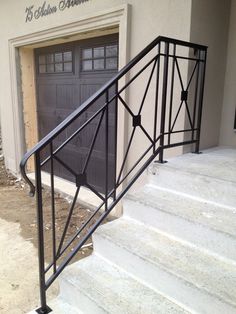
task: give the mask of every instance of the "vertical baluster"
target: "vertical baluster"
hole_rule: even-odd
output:
[[[154,140],[153,149],[153,154],[155,154],[156,148],[156,142],[157,124],[157,119],[158,107],[159,89],[159,81],[160,63],[160,57],[161,47],[161,43],[159,43],[158,46],[158,57],[157,66],[156,81],[156,85],[155,100],[155,104],[154,121],[154,125],[153,142]]]
[[[201,63],[202,62],[198,61],[197,69],[197,73],[195,87],[194,103],[193,114],[193,128],[195,128],[196,118],[197,103],[198,97],[199,80],[200,65]],[[199,50],[197,50],[196,58],[199,59],[200,59],[200,57]],[[194,140],[195,131],[193,129],[192,134],[192,138],[190,139]]]
[[[53,255],[53,270],[55,274],[56,272],[56,237],[55,218],[55,200],[54,181],[54,169],[53,150],[53,144],[51,141],[50,146],[50,160],[51,170],[50,174],[51,186],[51,201],[52,219],[52,237]]]
[[[173,49],[173,59],[172,66],[171,83],[170,100],[169,117],[168,135],[168,145],[170,145],[171,139],[171,126],[172,116],[173,98],[174,81],[175,69],[175,62],[176,48],[176,44],[174,44]]]
[[[37,216],[38,238],[38,244],[39,266],[39,278],[40,294],[41,308],[37,310],[39,314],[40,313],[47,313],[48,308],[46,304],[46,297],[45,276],[45,271],[44,260],[45,262],[44,253],[44,231],[43,214],[42,193],[41,171],[40,160],[40,152],[36,152],[35,155],[35,160],[36,190],[36,194]]]
[[[203,61],[201,61],[201,68],[200,73],[201,71],[200,77],[201,75],[200,82],[200,86],[199,105],[198,110],[197,127],[197,133],[196,140],[197,140],[195,149],[195,153],[199,153],[200,137],[201,125],[202,115],[203,99],[204,93],[205,77],[206,65],[207,51],[201,51],[200,55],[200,59],[201,59],[203,54]]]
[[[109,108],[108,104],[109,96],[109,90],[106,90],[106,101],[107,105],[105,113],[105,170],[106,168],[105,172],[106,176],[105,174],[105,210],[107,210],[108,206],[108,160],[108,143],[109,125],[108,126],[109,120],[109,112],[108,108]]]
[[[168,75],[169,55],[169,43],[165,43],[165,52],[164,61],[163,78],[162,97],[161,117],[160,134],[160,144],[161,150],[159,156],[159,162],[162,163],[164,162],[163,158],[164,144],[165,123],[166,115],[166,103],[167,95],[168,79]]]

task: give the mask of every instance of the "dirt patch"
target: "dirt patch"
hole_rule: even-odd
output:
[[[27,188],[19,186],[18,181],[16,185],[0,185],[0,217],[8,221],[19,223],[21,228],[21,234],[23,238],[33,243],[36,249],[38,245],[37,228],[37,222],[35,206],[35,198],[32,198],[27,195]],[[45,249],[45,259],[49,264],[52,260],[52,240],[51,199],[50,194],[46,191],[44,191],[44,227]],[[70,203],[56,194],[55,201],[56,217],[55,221],[56,237],[57,246],[60,242],[68,215]],[[74,235],[87,219],[94,213],[90,210],[77,205],[75,208],[65,237],[64,246],[70,238]],[[75,259],[75,261],[92,253],[92,245],[85,247],[79,251]],[[87,227],[82,234],[78,237],[70,248],[71,252],[83,234],[87,231]],[[91,240],[87,241],[91,244]],[[93,219],[90,224],[94,222]]]

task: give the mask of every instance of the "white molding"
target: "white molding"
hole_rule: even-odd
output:
[[[20,63],[17,59],[17,48],[35,44],[77,34],[82,34],[85,32],[100,30],[114,26],[119,28],[119,67],[121,68],[128,62],[129,42],[129,17],[130,5],[125,4],[120,6],[94,13],[80,18],[78,21],[51,28],[9,39],[9,57],[10,63],[11,85],[12,112],[14,127],[14,132],[15,160],[15,169],[18,169],[20,161],[24,152],[25,139],[21,137],[22,132],[23,122],[21,118],[19,94],[19,88],[17,80],[17,71],[20,71]],[[123,124],[124,124],[124,116],[118,121],[121,121],[120,130],[124,130]],[[121,136],[122,140],[120,143],[124,147],[124,131]]]
[[[90,31],[117,25],[118,26],[123,22],[127,21],[129,5],[125,4],[120,6],[97,12],[80,18],[78,21],[47,29],[14,38],[8,41],[15,47],[23,46],[36,43],[66,36],[69,36]]]

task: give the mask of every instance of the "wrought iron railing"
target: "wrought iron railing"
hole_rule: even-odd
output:
[[[38,310],[39,314],[51,312],[46,303],[46,291],[95,231],[151,162],[159,155],[159,162],[163,162],[163,153],[165,149],[186,145],[194,145],[194,152],[199,153],[200,133],[204,87],[207,47],[166,37],[158,37],[141,52],[130,62],[113,78],[54,129],[23,157],[21,164],[22,177],[29,183],[31,196],[36,192],[39,247],[39,263],[41,306]],[[61,166],[73,177],[75,192],[73,200],[69,206],[66,221],[58,241],[56,231],[57,214],[55,198],[55,184],[54,180]],[[76,203],[80,193],[81,187],[86,187],[100,200],[100,204],[91,214],[86,221],[77,226],[76,231],[70,238],[66,240]],[[44,207],[42,187],[42,173],[46,169],[50,176],[51,218],[52,234],[51,249],[52,255],[50,263],[45,267]],[[70,155],[61,153],[70,145],[84,152],[77,166],[70,162]],[[26,166],[28,159],[34,155],[35,165],[35,177],[36,187],[26,175]],[[96,169],[100,170],[102,178],[99,187],[93,180],[92,174]],[[86,134],[91,134],[88,139]]]

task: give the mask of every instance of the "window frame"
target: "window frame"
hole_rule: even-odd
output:
[[[75,68],[75,57],[74,48],[72,47],[62,47],[59,49],[49,50],[46,52],[39,52],[36,54],[36,58],[37,74],[41,76],[46,75],[61,75],[74,74]],[[70,52],[71,54],[71,60],[65,60],[64,54]],[[64,70],[65,64],[71,64],[71,70],[66,71]],[[62,60],[60,61],[56,61],[56,54],[62,54]],[[58,64],[62,64],[62,71],[56,71],[56,65]],[[48,55],[53,55],[53,60],[50,62],[47,61],[47,56],[50,56]],[[45,61],[45,63],[40,63],[40,57],[44,55]],[[47,69],[49,65],[53,65],[53,71],[47,71]],[[40,66],[45,66],[45,72],[41,72],[40,70]]]
[[[102,72],[100,71],[107,72],[117,71],[119,67],[119,46],[118,42],[109,42],[107,43],[100,44],[94,45],[89,45],[82,47],[81,46],[80,59],[80,66],[79,66],[81,74],[95,73]],[[94,49],[99,48],[101,47],[105,48],[104,49],[104,55],[101,57],[95,57],[94,54]],[[107,56],[107,47],[109,47],[110,46],[115,46],[117,50],[115,55],[111,56]],[[106,66],[108,58],[109,59],[116,59],[116,67],[112,68],[107,68]],[[104,67],[100,69],[95,69],[94,66],[94,61],[98,61],[96,60],[104,60]],[[91,61],[92,63],[92,68],[87,70],[83,70],[83,62],[86,61]],[[88,49],[92,49],[92,57],[84,57],[83,52]]]

